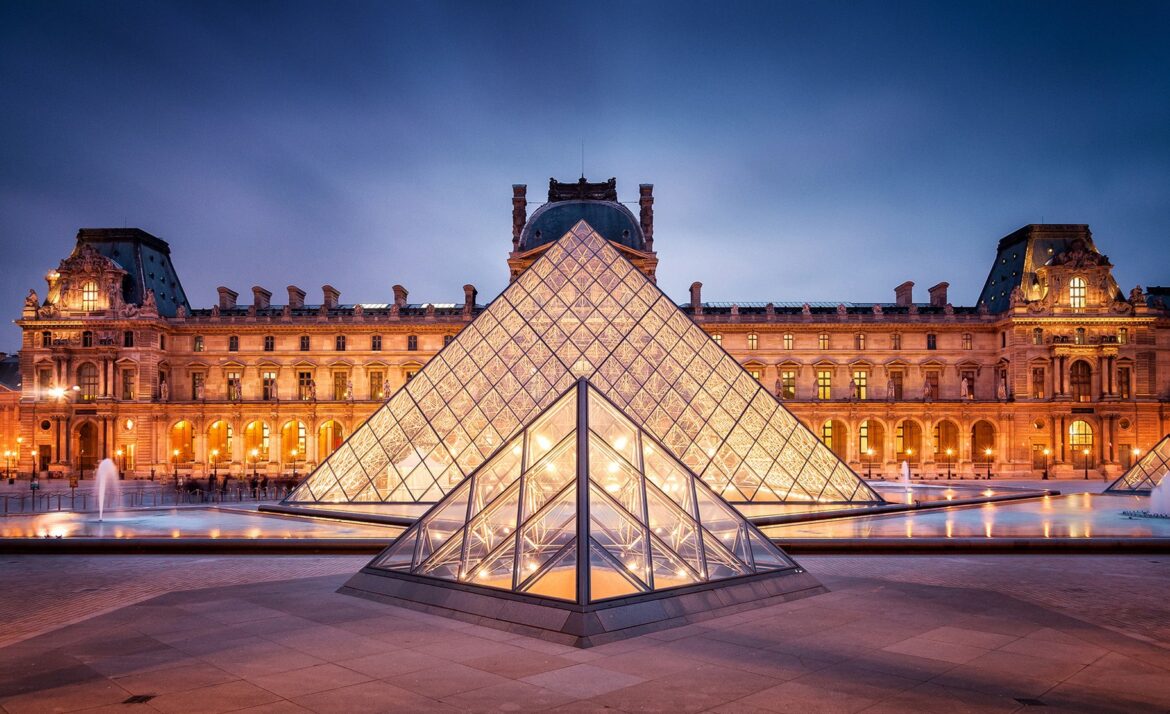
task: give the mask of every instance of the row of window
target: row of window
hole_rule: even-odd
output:
[[[346,351],[349,344],[348,336],[344,335],[337,335],[334,339],[334,351]],[[276,337],[271,335],[265,335],[263,339],[263,351],[268,352],[276,351]],[[383,335],[371,335],[369,351],[381,351],[383,347]],[[418,335],[407,335],[406,347],[407,351],[417,351],[419,347]],[[193,338],[193,352],[205,352],[205,342],[203,336],[198,335]],[[310,336],[302,334],[299,338],[299,351],[306,352],[311,350]],[[228,351],[237,352],[240,348],[239,336],[233,335],[228,337]],[[454,337],[453,335],[443,335],[443,346],[448,345]]]
[[[867,333],[856,333],[853,337],[853,349],[858,350],[865,350],[867,345]],[[830,333],[818,333],[817,338],[817,347],[821,350],[830,350]],[[891,333],[890,338],[889,349],[896,350],[902,350],[902,333]],[[783,350],[794,350],[795,338],[794,333],[786,333],[782,335]],[[747,350],[755,350],[759,348],[759,334],[750,332],[747,336]],[[971,333],[963,333],[961,339],[962,349],[969,350],[973,348],[973,337]],[[937,335],[929,332],[926,336],[926,350],[937,350]],[[723,335],[717,332],[710,335],[714,341],[722,346]]]
[[[1102,336],[1102,341],[1108,341],[1111,337],[1115,343],[1124,345],[1129,343],[1129,331],[1127,327],[1122,327],[1117,330],[1115,338],[1111,335],[1107,336]],[[1073,339],[1073,343],[1079,345],[1088,344],[1088,337],[1086,328],[1082,327],[1075,328]],[[1045,336],[1043,328],[1037,327],[1032,329],[1032,345],[1042,346],[1045,342]],[[1054,341],[1064,340],[1067,341],[1067,336],[1054,336]]]

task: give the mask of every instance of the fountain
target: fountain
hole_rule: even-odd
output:
[[[96,468],[95,476],[99,518],[100,523],[104,518],[104,511],[107,494],[113,499],[115,511],[120,505],[120,485],[118,468],[112,460],[107,458],[101,461]]]
[[[1165,518],[1170,518],[1170,473],[1163,476],[1160,482],[1151,492],[1149,514],[1153,516]]]

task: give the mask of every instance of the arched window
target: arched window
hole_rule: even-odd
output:
[[[1069,446],[1073,456],[1073,463],[1086,467],[1092,464],[1094,438],[1092,426],[1087,422],[1079,420],[1069,425]]]
[[[863,462],[871,463],[883,461],[884,456],[883,444],[884,440],[884,428],[880,422],[873,420],[865,420],[859,425],[858,440],[859,454]]]
[[[269,460],[270,429],[267,423],[257,420],[246,425],[244,434],[245,442],[245,461],[265,461]]]
[[[959,451],[959,430],[953,421],[944,420],[935,424],[933,438],[935,455],[937,459],[945,461],[952,461],[956,458]]]
[[[989,459],[987,453],[990,449],[994,453],[995,430],[993,425],[989,422],[984,420],[980,420],[973,425],[971,435],[971,444],[973,459],[976,461],[984,461]]]
[[[87,311],[93,311],[98,309],[98,284],[94,281],[86,281],[82,287],[82,310]]]
[[[169,456],[173,463],[190,463],[194,460],[193,441],[193,430],[191,421],[182,420],[173,425],[170,432],[170,449]]]
[[[232,427],[226,420],[217,420],[208,429],[208,453],[207,458],[210,463],[230,462],[232,458]]]
[[[1069,300],[1070,306],[1074,309],[1085,309],[1086,303],[1087,283],[1082,277],[1073,277],[1069,282]]]
[[[304,459],[306,450],[306,428],[304,423],[298,420],[292,420],[285,423],[281,430],[281,441],[282,461],[295,461]]]
[[[897,461],[905,460],[913,463],[921,456],[922,430],[919,424],[912,420],[904,420],[897,426],[895,447]]]
[[[79,367],[77,373],[80,390],[80,396],[83,401],[93,401],[98,395],[98,371],[96,365],[87,362]]]
[[[319,429],[318,436],[318,460],[323,460],[340,446],[343,441],[343,432],[340,423],[334,420],[324,422]]]
[[[1070,370],[1070,379],[1069,379],[1071,395],[1074,401],[1083,402],[1087,402],[1091,400],[1091,387],[1092,373],[1090,365],[1085,360],[1078,360],[1071,365]]]

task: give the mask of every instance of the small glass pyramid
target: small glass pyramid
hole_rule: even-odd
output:
[[[1149,494],[1170,472],[1170,434],[1164,437],[1135,464],[1106,489],[1106,493]]]
[[[790,559],[663,447],[583,379],[503,446],[370,564],[371,568],[583,604],[798,567]]]
[[[535,262],[361,426],[284,500],[284,504],[434,503],[448,493],[579,378],[587,378],[602,395],[628,413],[672,455],[728,502],[882,502],[881,498],[615,248],[582,220]]]

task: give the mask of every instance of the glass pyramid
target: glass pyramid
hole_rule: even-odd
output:
[[[291,493],[283,503],[431,503],[439,501],[581,376],[632,417],[674,456],[730,502],[794,501],[881,502],[879,497],[646,277],[583,220],[539,258]]]
[[[501,448],[371,563],[372,568],[583,604],[798,567],[789,558],[656,441],[582,379]]]
[[[1135,464],[1108,487],[1105,492],[1148,494],[1170,473],[1170,434],[1164,437]]]

